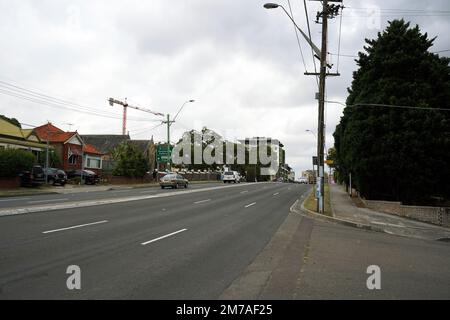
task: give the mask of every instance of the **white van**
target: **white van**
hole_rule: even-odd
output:
[[[225,183],[229,182],[228,183],[234,182],[235,183],[240,183],[240,174],[236,171],[225,171],[223,175],[223,182]]]

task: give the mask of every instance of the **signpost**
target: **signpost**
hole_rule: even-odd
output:
[[[169,153],[168,155],[167,145],[159,144],[161,145],[157,145],[156,156],[158,164],[159,163],[169,163],[171,159],[171,155],[173,147],[171,144],[169,147]]]

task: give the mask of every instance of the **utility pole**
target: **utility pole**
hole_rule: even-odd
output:
[[[171,124],[175,122],[175,120],[180,112],[183,108],[185,104],[194,102],[196,100],[191,99],[186,101],[185,101],[180,108],[173,119],[174,120],[170,120],[170,114],[167,114],[166,117],[167,120],[166,121],[162,121],[163,124],[167,124],[167,158],[168,156],[167,163],[167,168],[165,169],[171,170],[171,163],[170,144],[170,128]]]
[[[322,18],[322,33],[320,57],[319,91],[318,122],[318,147],[317,151],[318,159],[318,169],[317,190],[319,194],[317,205],[317,212],[324,213],[324,146],[325,134],[324,130],[325,126],[324,121],[325,86],[325,80],[327,75],[340,75],[338,74],[327,74],[327,67],[330,67],[327,63],[327,42],[328,18],[334,18],[338,13],[342,6],[338,5],[329,5],[328,2],[342,2],[342,0],[323,0],[322,3],[323,4],[322,11],[317,13],[317,23],[319,22],[319,18]]]
[[[167,124],[167,165],[166,170],[167,168],[170,172],[170,162],[171,158],[170,153],[170,124],[176,121],[170,120],[170,114],[167,114],[167,120],[162,122],[162,123]]]

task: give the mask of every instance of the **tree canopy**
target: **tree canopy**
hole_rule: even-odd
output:
[[[403,20],[393,20],[388,26],[376,39],[366,40],[365,52],[360,52],[356,61],[359,69],[353,73],[353,79],[342,118],[334,133],[336,154],[335,159],[335,166],[339,173],[340,180],[348,183],[349,172],[352,174],[352,182],[364,197],[371,199],[393,200],[411,204],[428,204],[439,198],[449,199],[450,189],[449,179],[450,149],[450,112],[438,110],[436,108],[450,109],[450,59],[428,52],[435,38],[429,40],[427,34],[422,34],[418,26],[412,27]],[[399,108],[380,106],[369,106],[363,104],[381,104],[401,106],[410,106],[415,108]]]
[[[113,170],[113,175],[119,176],[136,177],[143,177],[149,169],[149,165],[142,152],[138,150],[135,146],[124,141],[115,148],[112,152],[113,159],[116,161],[116,165]]]

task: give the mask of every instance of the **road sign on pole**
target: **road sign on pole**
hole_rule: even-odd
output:
[[[158,164],[159,163],[167,163],[169,162],[173,147],[171,144],[169,147],[169,151],[168,153],[167,146],[162,144],[160,145],[158,145],[157,148],[156,155]]]

